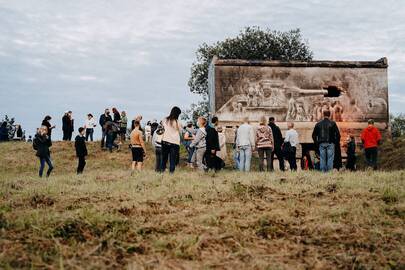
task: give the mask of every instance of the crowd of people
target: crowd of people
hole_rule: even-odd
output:
[[[204,116],[199,116],[195,128],[191,121],[183,128],[178,118],[182,111],[177,107],[173,107],[168,115],[159,124],[156,120],[148,122],[143,129],[141,125],[142,116],[136,116],[128,129],[128,119],[125,111],[119,112],[116,108],[112,108],[112,116],[109,109],[105,109],[104,113],[100,115],[98,123],[102,130],[101,147],[111,152],[115,149],[119,150],[124,141],[129,137],[132,156],[131,172],[142,170],[147,151],[146,144],[150,142],[154,150],[156,172],[165,172],[167,167],[170,173],[174,172],[180,160],[180,146],[184,145],[187,152],[187,166],[203,171],[213,170],[218,171],[224,168],[227,161],[226,135],[223,127],[219,125],[219,119],[215,116],[210,119]],[[288,122],[288,129],[283,137],[282,132],[275,122],[274,116],[267,119],[263,115],[257,127],[251,125],[248,118],[244,119],[242,124],[235,129],[235,137],[233,147],[233,155],[234,167],[240,171],[246,172],[250,171],[253,152],[257,151],[259,160],[259,171],[274,171],[273,163],[276,156],[281,171],[286,170],[284,161],[288,162],[290,170],[297,171],[297,148],[299,144],[299,134],[294,128],[294,122]],[[305,169],[316,169],[326,173],[336,168],[336,164],[342,164],[340,150],[340,134],[338,126],[331,118],[331,112],[325,109],[322,119],[315,126],[312,133],[315,149],[306,152],[302,158],[301,167]],[[55,126],[50,123],[52,117],[46,116],[33,141],[33,146],[40,161],[39,177],[42,177],[45,165],[48,164],[47,177],[52,172],[53,166],[49,149],[52,145],[51,136]],[[78,130],[78,134],[75,139],[75,147],[78,160],[77,174],[82,173],[86,164],[87,149],[86,142],[93,141],[94,130],[97,126],[96,120],[90,112],[85,122]],[[361,132],[361,139],[364,147],[367,164],[373,169],[377,169],[378,146],[381,140],[381,135],[379,131],[374,125],[374,121],[370,119],[367,127]],[[356,167],[356,143],[353,135],[349,135],[347,139],[347,156],[346,169],[354,171]],[[72,138],[74,123],[71,111],[66,111],[62,119],[63,140],[68,141]]]

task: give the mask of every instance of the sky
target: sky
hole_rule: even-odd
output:
[[[98,118],[105,108],[114,106],[121,110],[126,110],[130,118],[142,113],[144,120],[162,119],[174,104],[186,110],[192,102],[198,101],[199,97],[190,93],[187,85],[191,65],[195,59],[195,52],[200,44],[213,42],[237,35],[245,26],[258,26],[283,31],[300,28],[314,54],[315,60],[361,60],[374,61],[382,57],[388,57],[389,68],[388,73],[389,79],[390,112],[396,114],[405,111],[405,4],[403,0],[307,0],[260,1],[248,0],[221,1],[217,0],[175,0],[165,1],[150,0],[146,1],[130,0],[107,1],[101,0],[14,0],[10,1],[0,0],[0,118],[7,114],[16,118],[28,135],[32,135],[45,115],[51,115],[53,124],[57,126],[53,136],[61,140],[61,118],[65,110],[72,110],[76,126],[83,125],[87,113],[91,112]],[[96,137],[101,133],[97,127]]]

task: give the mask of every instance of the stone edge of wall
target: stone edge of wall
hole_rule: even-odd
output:
[[[213,61],[214,66],[247,66],[280,67],[318,67],[341,68],[388,68],[388,61],[386,57],[384,57],[376,61],[340,61],[318,60],[310,61],[306,62],[296,61],[287,61],[265,60],[252,60],[230,59],[220,59],[214,56]]]

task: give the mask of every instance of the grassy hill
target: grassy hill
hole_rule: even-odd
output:
[[[131,177],[129,169],[130,154],[127,149],[112,154],[100,150],[97,143],[89,145],[90,154],[84,176],[75,175],[76,162],[72,143],[60,142],[53,146],[55,172],[50,179],[36,177],[38,164],[30,145],[22,143],[0,144],[0,268],[65,269],[115,269],[119,268],[138,269],[327,269],[405,269],[405,171],[319,174],[315,172],[280,173],[254,173],[244,174],[232,171],[205,174],[191,171],[184,167],[173,175],[153,173],[153,160],[150,154],[146,161],[147,170]]]

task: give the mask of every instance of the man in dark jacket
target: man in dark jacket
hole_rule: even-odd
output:
[[[206,148],[205,157],[207,169],[213,169],[216,171],[221,169],[221,165],[218,160],[216,154],[217,151],[220,151],[220,147],[219,142],[218,133],[214,127],[217,122],[218,122],[218,118],[214,117],[213,119],[212,126],[207,123],[206,128]]]
[[[104,148],[106,138],[107,134],[105,127],[105,124],[110,121],[111,123],[112,121],[112,117],[111,117],[109,109],[107,108],[104,113],[104,114],[101,115],[99,119],[99,123],[102,130],[101,148]]]
[[[0,127],[0,142],[3,141],[8,141],[9,139],[9,130],[7,126],[7,122],[6,121],[2,122],[2,123]]]
[[[281,147],[284,141],[282,135],[280,128],[275,124],[275,118],[270,116],[269,121],[269,125],[272,131],[274,142],[274,149],[271,153],[271,161],[270,168],[273,172],[274,169],[273,164],[274,159],[274,155],[276,155],[279,162],[279,167],[281,171],[285,170],[283,153],[282,152]]]
[[[86,145],[85,134],[85,130],[82,126],[78,129],[79,133],[75,139],[75,144],[76,156],[78,157],[78,161],[77,174],[79,174],[83,173],[84,168],[86,164],[85,158],[87,155],[88,154]]]
[[[72,115],[72,111],[67,111],[62,118],[62,122],[63,138],[64,141],[70,141],[72,138],[72,134],[74,129]]]
[[[51,139],[47,136],[47,127],[43,126],[42,127],[38,129],[38,133],[36,134],[34,139],[33,142],[33,147],[35,151],[36,149],[36,156],[39,158],[40,162],[39,177],[42,177],[44,168],[46,162],[48,165],[48,170],[46,176],[47,177],[49,177],[52,170],[53,170],[53,166],[50,155],[50,151],[49,149],[52,145]]]
[[[319,147],[320,157],[320,168],[322,172],[327,172],[333,169],[334,158],[335,152],[335,146],[340,139],[340,133],[336,123],[330,119],[330,114],[331,114],[329,110],[325,110],[323,113],[324,119],[318,122],[315,126],[312,135],[313,140],[316,146]]]

